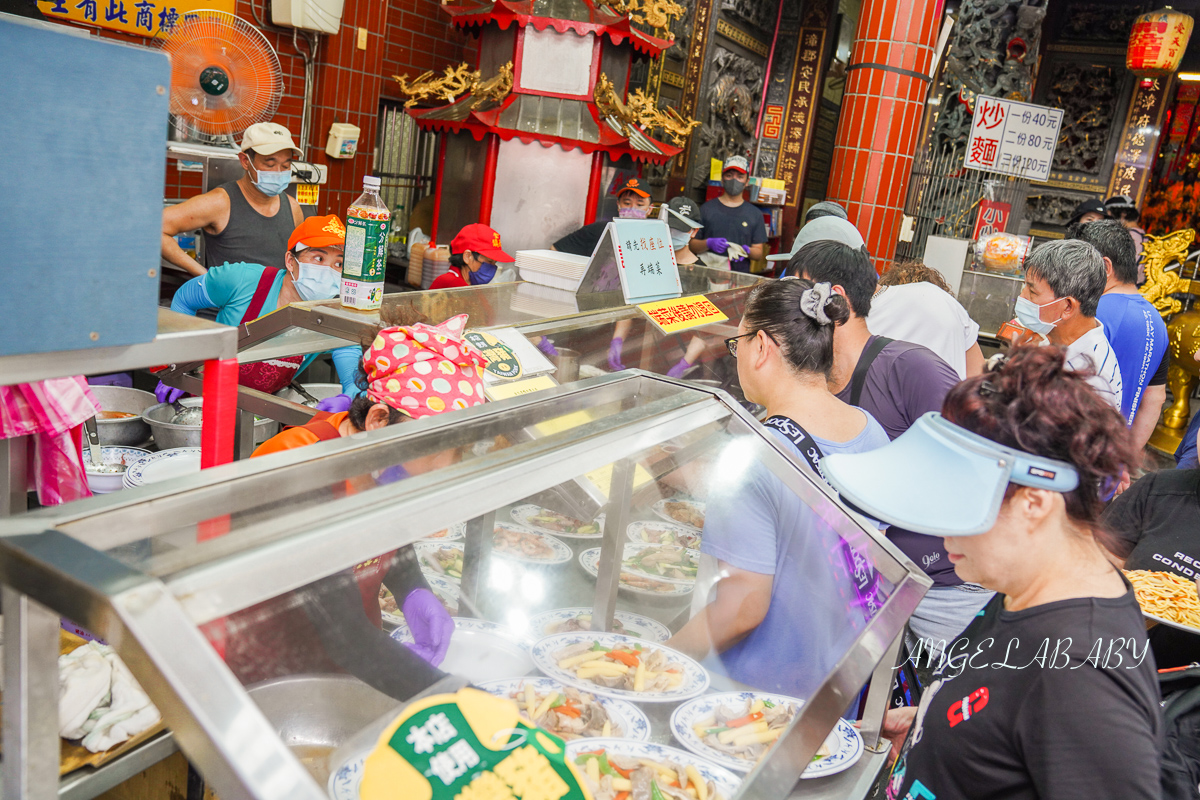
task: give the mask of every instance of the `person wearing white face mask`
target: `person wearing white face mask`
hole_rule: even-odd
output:
[[[1041,343],[1062,346],[1066,353],[1066,366],[1068,370],[1092,372],[1087,381],[1107,402],[1119,411],[1122,404],[1122,377],[1116,356],[1105,334],[1103,325],[1095,316],[1107,279],[1103,258],[1093,246],[1081,240],[1062,240],[1047,243],[1035,248],[1025,264],[1025,283],[1014,309],[1017,321],[1031,334],[1015,344]]]
[[[336,214],[323,217],[310,217],[297,226],[286,242],[282,268],[247,262],[226,263],[188,281],[175,293],[171,310],[195,316],[200,309],[216,308],[216,322],[234,326],[252,321],[295,302],[329,299],[338,297],[346,229]],[[239,384],[271,394],[287,386],[319,353],[306,356],[296,356],[240,365]],[[330,351],[345,395],[353,397],[361,392],[354,382],[362,348],[352,345]],[[171,402],[182,395],[182,391],[160,383],[155,392],[160,402]]]
[[[236,181],[222,184],[207,192],[165,209],[163,219],[162,255],[165,260],[193,275],[203,275],[206,268],[234,262],[273,263],[292,231],[304,220],[298,201],[284,193],[291,182],[291,161],[302,156],[287,129],[275,123],[259,123],[248,127],[243,136],[238,158],[246,174]],[[173,238],[179,232],[202,229],[205,235],[204,266],[187,255]]]

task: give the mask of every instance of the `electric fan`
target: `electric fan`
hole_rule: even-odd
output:
[[[170,56],[172,68],[170,112],[187,124],[190,139],[215,139],[239,134],[251,125],[272,119],[282,94],[282,73],[276,52],[260,31],[235,15],[215,10],[199,10],[183,15],[160,46]]]

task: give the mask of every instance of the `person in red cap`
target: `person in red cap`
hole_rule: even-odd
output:
[[[336,215],[309,217],[294,229],[287,242],[287,250],[278,257],[282,267],[243,262],[229,263],[212,268],[205,274],[187,281],[176,293],[172,301],[171,310],[195,316],[200,309],[217,309],[216,322],[232,326],[247,323],[294,302],[335,298],[339,295],[346,227]],[[240,365],[238,383],[270,394],[287,386],[319,353]],[[348,346],[331,351],[344,392],[352,396],[360,393],[353,382],[361,352],[360,347]],[[155,393],[161,402],[172,402],[184,393],[161,383]]]
[[[620,186],[617,192],[618,218],[629,219],[646,219],[652,205],[651,198],[641,178],[633,177]],[[572,254],[590,257],[611,218],[605,217],[582,227],[554,242],[551,249]]]
[[[433,281],[429,289],[456,288],[489,283],[495,276],[498,262],[507,263],[515,262],[515,258],[503,251],[500,234],[485,224],[477,223],[465,226],[451,242],[450,270]]]

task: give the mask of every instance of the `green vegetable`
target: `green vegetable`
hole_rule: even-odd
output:
[[[651,800],[665,800],[663,793],[658,786],[657,779],[651,779]]]
[[[603,647],[598,641],[594,641],[593,645],[590,649],[594,652],[602,651],[607,652],[611,651],[611,648]]]
[[[579,756],[574,760],[577,765],[584,766],[589,759],[595,759],[598,763],[599,771],[604,774],[619,778],[623,776],[610,765],[605,754],[601,753],[586,753]]]
[[[550,704],[549,708],[551,709],[559,707],[565,704],[566,700],[566,696],[561,693],[556,693],[554,701]]]
[[[771,701],[767,700],[763,700],[764,706],[768,708],[774,708],[775,704]]]
[[[704,731],[706,735],[712,734],[716,734],[730,730],[732,729],[728,727],[715,727],[713,728],[709,728]]]

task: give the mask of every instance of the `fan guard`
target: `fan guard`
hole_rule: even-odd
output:
[[[170,104],[171,113],[186,120],[195,131],[210,136],[238,135],[251,125],[272,119],[278,107],[282,91],[282,73],[276,52],[260,31],[235,15],[215,10],[198,10],[183,16],[160,46],[170,57],[172,70]]]

